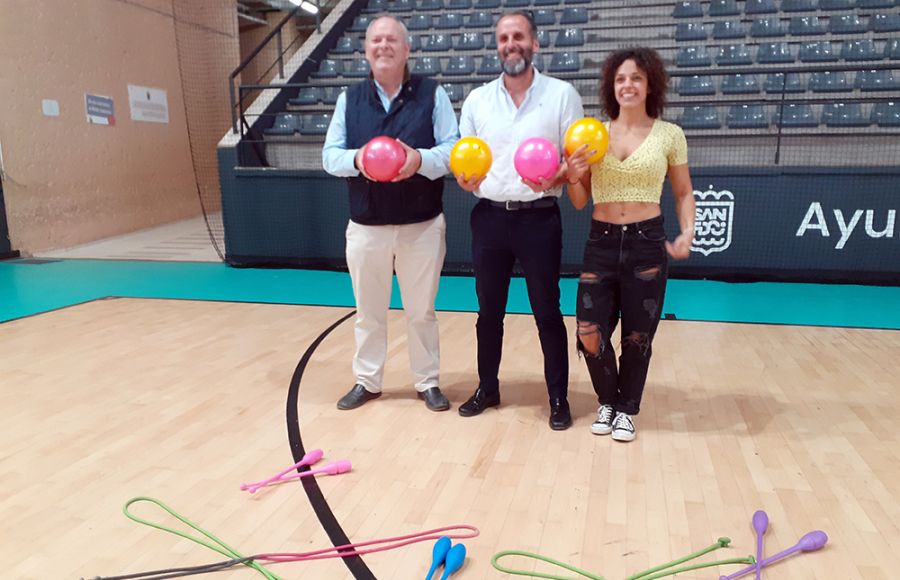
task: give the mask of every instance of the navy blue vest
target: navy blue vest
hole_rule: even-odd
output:
[[[391,105],[390,111],[385,112],[371,78],[349,88],[346,93],[346,111],[347,149],[359,149],[377,135],[398,138],[414,149],[428,149],[436,146],[432,122],[437,82],[424,77],[410,76]],[[408,180],[396,183],[371,182],[361,175],[349,179],[350,217],[352,221],[366,225],[397,225],[421,222],[434,218],[442,212],[443,177],[433,181],[417,173]]]

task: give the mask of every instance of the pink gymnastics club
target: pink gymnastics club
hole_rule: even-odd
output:
[[[756,580],[761,580],[761,576],[763,553],[763,537],[767,530],[769,522],[768,516],[765,511],[759,510],[753,514],[752,523],[757,535]]]
[[[254,494],[258,489],[281,479],[284,475],[305,465],[312,465],[320,461],[325,453],[320,449],[315,449],[305,454],[303,458],[298,462],[272,477],[255,483],[244,483],[240,485],[240,489],[249,491]]]
[[[756,570],[758,564],[760,568],[767,566],[798,551],[808,552],[817,550],[821,548],[826,544],[828,539],[825,532],[816,530],[808,533],[799,540],[796,545],[764,560],[741,570],[728,576],[720,576],[720,580],[732,580]]]

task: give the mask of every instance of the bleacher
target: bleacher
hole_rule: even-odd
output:
[[[738,139],[752,148],[753,139],[786,136],[839,137],[849,135],[897,139],[900,125],[900,0],[715,0],[667,2],[644,0],[634,2],[557,0],[370,0],[301,87],[286,89],[292,96],[284,110],[257,121],[266,139],[271,165],[306,169],[312,155],[293,156],[279,147],[320,147],[335,102],[341,91],[369,74],[362,47],[366,27],[378,12],[388,12],[405,20],[412,41],[411,70],[440,80],[458,111],[470,90],[497,77],[500,69],[492,27],[503,11],[516,8],[533,10],[538,25],[541,50],[534,60],[538,69],[573,83],[582,96],[587,114],[599,116],[598,80],[601,62],[612,49],[638,44],[655,48],[665,60],[672,79],[665,118],[680,123],[701,149],[706,146],[714,153],[716,140]],[[711,157],[691,157],[707,164]]]

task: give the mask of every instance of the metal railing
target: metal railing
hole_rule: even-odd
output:
[[[275,39],[277,56],[275,60],[252,85],[256,86],[277,64],[279,77],[284,78],[284,56],[300,38],[300,36],[294,39],[288,47],[284,48],[282,31],[287,24],[294,21],[301,9],[299,5],[285,16],[274,29],[270,31],[257,47],[249,54],[229,76],[230,107],[233,133],[239,133],[239,119],[243,122],[244,110],[244,91],[240,90],[240,97],[238,97],[235,84],[235,80],[264,49]],[[315,15],[308,15],[315,18],[316,31],[321,33],[321,8],[319,0],[313,0],[317,10]]]

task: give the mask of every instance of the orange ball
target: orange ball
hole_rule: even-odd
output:
[[[608,131],[602,122],[595,118],[586,117],[579,120],[572,124],[566,132],[564,139],[564,147],[567,155],[570,155],[580,147],[587,144],[589,149],[596,153],[587,159],[589,164],[595,164],[603,158],[607,151],[609,143]]]
[[[465,180],[484,177],[488,172],[492,164],[492,153],[486,142],[476,137],[464,137],[455,144],[450,154],[450,169],[455,176],[462,176]]]

